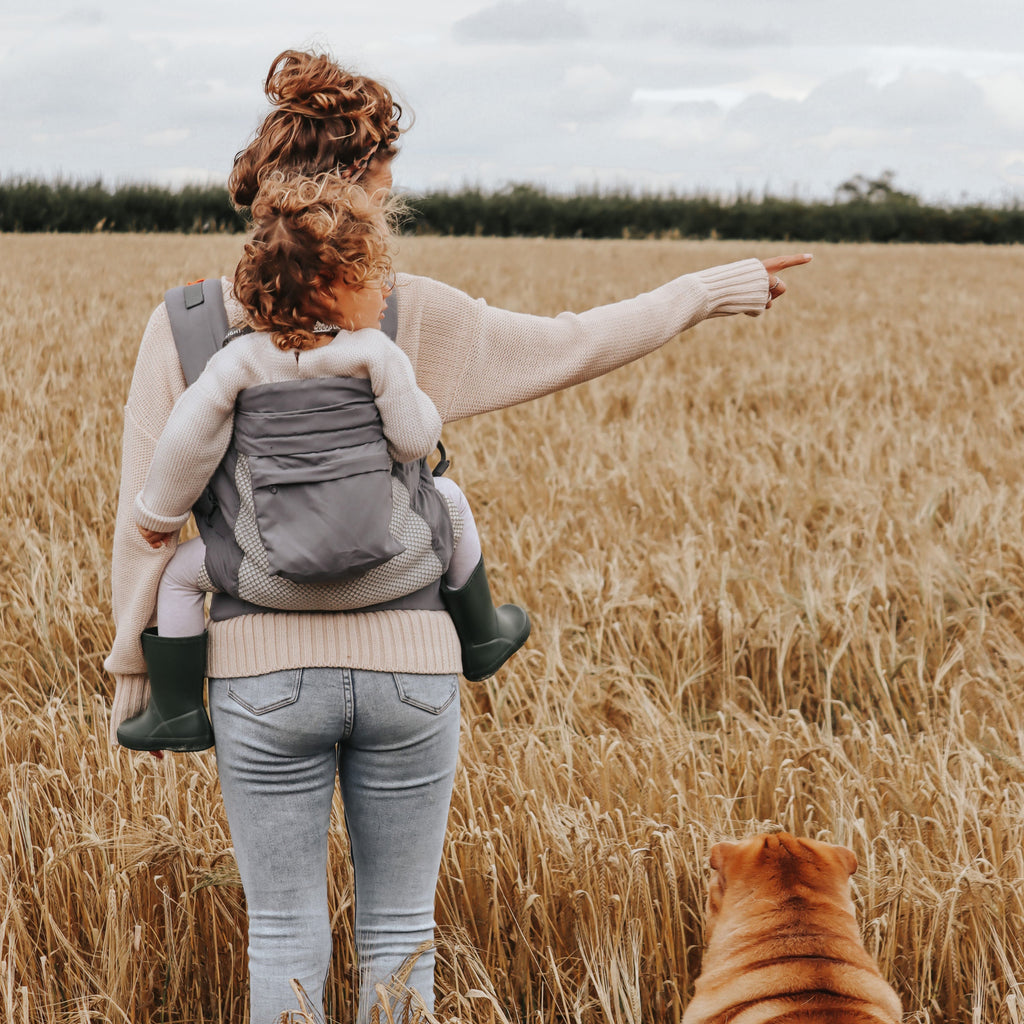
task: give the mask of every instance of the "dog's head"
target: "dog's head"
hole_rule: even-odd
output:
[[[847,848],[779,832],[758,836],[738,842],[722,842],[712,848],[710,858],[713,873],[709,886],[707,905],[706,939],[710,940],[714,928],[720,918],[732,908],[747,903],[756,910],[755,901],[765,901],[773,907],[785,902],[829,900],[852,912],[849,878],[857,869],[856,855]]]

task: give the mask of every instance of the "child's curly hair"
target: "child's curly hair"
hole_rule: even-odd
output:
[[[256,329],[271,332],[275,344],[284,351],[313,348],[315,324],[330,318],[321,298],[335,287],[382,287],[393,273],[388,241],[402,212],[402,202],[394,197],[368,196],[361,187],[331,172],[309,177],[277,173],[270,176],[262,185],[252,205],[255,230],[236,269],[233,292],[246,311],[246,320]]]

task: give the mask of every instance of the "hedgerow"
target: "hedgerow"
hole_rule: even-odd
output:
[[[988,204],[930,205],[892,187],[889,176],[870,182],[858,176],[838,188],[832,202],[749,194],[728,198],[705,195],[654,194],[593,190],[561,195],[523,183],[492,191],[475,188],[410,195],[407,233],[507,237],[793,239],[820,241],[1010,244],[1024,241],[1024,205],[1016,199],[997,206]],[[245,217],[233,208],[223,186],[190,186],[176,190],[149,184],[126,184],[110,189],[102,183],[0,178],[0,232],[242,232],[248,227]]]

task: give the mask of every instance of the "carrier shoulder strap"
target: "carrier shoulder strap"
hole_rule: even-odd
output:
[[[387,303],[384,317],[379,328],[393,341],[397,341],[398,315],[398,290],[393,288],[387,298]],[[438,462],[431,472],[434,477],[442,477],[451,466],[444,445],[439,439],[437,443],[437,447],[440,457]]]
[[[211,356],[221,348],[228,330],[227,314],[224,306],[221,279],[213,278],[170,289],[165,295],[165,303],[175,344],[186,382],[189,386],[197,379]]]
[[[397,333],[398,321],[397,304],[398,294],[397,289],[393,289],[387,297],[385,314],[380,326],[381,331],[384,333],[393,341],[397,341]]]

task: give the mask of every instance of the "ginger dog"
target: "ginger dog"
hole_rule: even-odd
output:
[[[683,1016],[685,1024],[900,1024],[901,1002],[863,946],[850,893],[850,877],[858,866],[852,850],[781,833],[759,836],[737,843],[720,843],[712,848],[710,862],[714,873],[709,886],[706,920],[706,951],[693,998]]]

